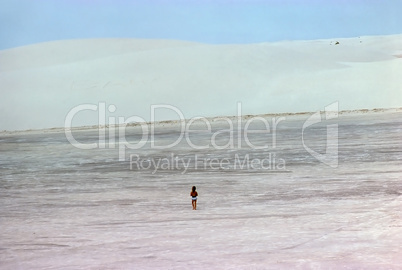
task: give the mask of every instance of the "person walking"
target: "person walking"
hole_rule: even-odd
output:
[[[192,204],[193,210],[196,210],[197,202],[197,198],[198,194],[196,190],[196,188],[197,187],[193,186],[190,195],[192,198]]]

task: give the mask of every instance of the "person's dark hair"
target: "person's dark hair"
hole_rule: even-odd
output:
[[[196,186],[193,186],[192,188],[192,192],[195,192],[196,190]]]

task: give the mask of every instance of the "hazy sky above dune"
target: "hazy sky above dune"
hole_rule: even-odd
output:
[[[402,17],[399,12],[402,8],[402,0],[385,0],[381,1],[363,0],[254,0],[136,0],[132,1],[114,0],[11,0],[0,0],[0,49],[8,48],[55,40],[91,38],[141,38],[186,40],[210,43],[250,43],[282,40],[313,39],[370,35],[382,35],[402,33]]]

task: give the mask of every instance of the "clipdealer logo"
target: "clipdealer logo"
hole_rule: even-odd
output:
[[[266,149],[272,146],[273,150],[276,146],[276,135],[277,127],[281,121],[285,121],[285,117],[273,117],[270,121],[262,117],[256,116],[242,122],[242,112],[241,103],[238,103],[237,110],[237,115],[234,119],[227,117],[220,117],[219,119],[224,122],[227,128],[217,130],[213,131],[211,120],[205,117],[194,117],[190,119],[186,119],[181,111],[175,106],[163,104],[151,105],[150,123],[143,118],[138,116],[132,116],[128,118],[120,117],[109,117],[106,123],[106,103],[101,102],[97,105],[93,104],[84,104],[77,106],[70,110],[65,119],[65,123],[64,127],[67,140],[74,146],[79,149],[114,148],[118,145],[119,153],[119,160],[122,161],[126,160],[126,149],[140,149],[149,143],[151,149],[170,149],[176,146],[184,140],[191,149],[201,150],[213,148],[214,149],[242,149],[243,146],[253,149]],[[88,143],[84,144],[79,142],[74,138],[72,124],[73,118],[79,113],[86,110],[98,111],[98,129],[99,131],[98,142]],[[169,110],[177,114],[179,119],[177,122],[180,128],[178,135],[175,141],[165,145],[157,145],[156,138],[156,111],[161,109]],[[134,142],[127,141],[126,130],[130,124],[135,124],[141,128],[141,139]],[[270,146],[266,141],[263,145],[257,145],[249,138],[250,134],[272,134],[272,142]],[[197,144],[190,136],[194,133],[203,133],[209,135],[209,142],[205,144]],[[251,124],[258,122],[263,125],[264,129],[252,129]],[[114,105],[108,105],[108,111],[112,113],[117,109]],[[220,142],[220,137],[227,137],[225,143]],[[197,128],[197,123],[202,123],[204,128]],[[108,137],[106,137],[106,125],[108,125]],[[234,133],[240,135],[235,138]]]
[[[190,148],[198,150],[209,149],[249,149],[253,150],[264,149],[276,149],[277,131],[278,125],[287,118],[282,116],[269,119],[259,116],[243,118],[241,103],[237,103],[237,115],[233,117],[218,117],[225,127],[217,130],[213,130],[211,120],[205,117],[195,117],[187,120],[181,111],[176,107],[166,104],[150,105],[150,122],[139,116],[123,117],[106,117],[106,109],[109,113],[113,113],[117,110],[115,105],[106,106],[104,101],[97,104],[81,104],[71,109],[66,116],[64,128],[67,140],[76,148],[83,149],[107,148],[112,149],[118,148],[119,161],[127,161],[126,151],[141,149],[146,145],[151,149],[172,149],[184,140]],[[326,128],[326,152],[322,154],[308,146],[305,140],[305,131],[318,123],[338,118],[338,101],[325,107],[325,119],[322,119],[320,110],[313,114],[304,122],[301,133],[302,144],[307,153],[324,164],[334,168],[338,167],[338,124],[328,124]],[[82,143],[74,139],[72,123],[74,117],[81,112],[90,110],[98,113],[98,142]],[[175,141],[162,145],[158,142],[156,128],[157,124],[156,116],[157,110],[169,110],[177,115],[179,119],[175,121],[180,127]],[[163,165],[167,168],[173,168],[173,162],[170,167],[166,165],[166,160],[154,160],[148,163],[136,154],[129,155],[130,166],[135,165],[139,168],[158,168],[159,165]],[[127,140],[126,130],[129,125],[135,125],[139,128],[136,134],[136,140]],[[267,158],[261,157],[262,161],[253,159],[251,168],[272,168],[272,164],[266,165]],[[271,144],[266,140],[261,140],[257,144],[250,139],[250,134],[261,134],[260,138],[271,138]],[[199,134],[203,133],[207,135],[208,141],[193,141],[191,134]],[[218,168],[223,168],[227,160],[218,161],[212,160],[203,162],[213,169],[216,163],[224,164]],[[273,166],[273,170],[285,169],[285,160],[279,158],[280,168]],[[259,123],[260,128],[252,129],[252,123]],[[272,156],[276,156],[276,153],[269,153],[269,160],[272,160]],[[180,160],[184,167],[188,166],[184,160]],[[244,162],[251,162],[247,157]],[[195,156],[192,160],[200,160]],[[201,122],[203,127],[199,127]],[[238,155],[236,160],[240,160]]]

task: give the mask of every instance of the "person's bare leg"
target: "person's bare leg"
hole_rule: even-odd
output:
[[[195,200],[194,203],[194,210],[196,210],[197,200]]]
[[[192,200],[192,205],[194,211],[195,209],[195,202],[196,201]]]

